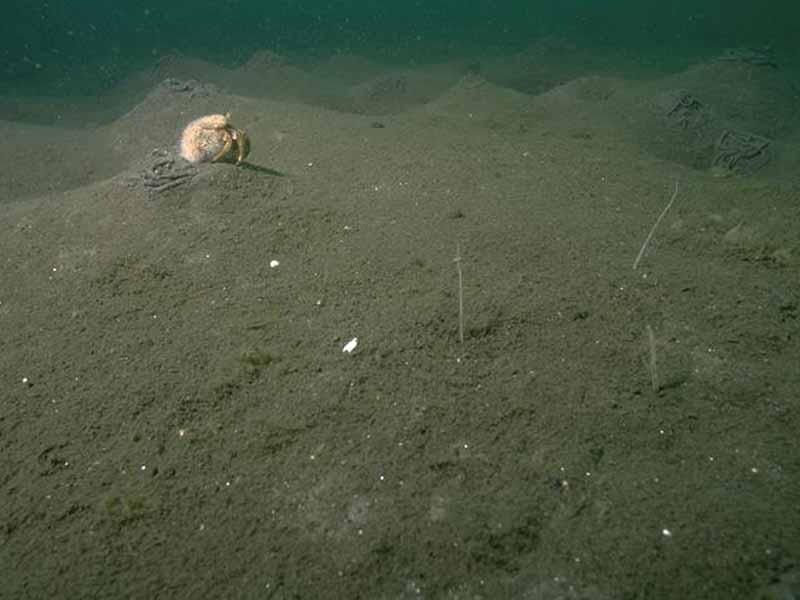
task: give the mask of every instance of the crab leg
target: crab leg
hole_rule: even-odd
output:
[[[246,141],[244,132],[240,132],[238,136],[237,143],[237,164],[241,164],[244,159],[245,155],[245,151]]]
[[[226,139],[225,143],[223,147],[211,160],[211,162],[216,162],[224,158],[228,153],[231,149],[233,142],[233,138],[229,132],[225,130]]]

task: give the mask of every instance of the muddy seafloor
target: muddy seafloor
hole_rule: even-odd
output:
[[[739,62],[701,61],[675,73],[633,75],[620,68],[577,69],[543,55],[395,68],[344,54],[317,65],[298,65],[266,51],[234,70],[179,56],[128,82],[131,92],[106,102],[88,100],[62,117],[57,99],[4,97],[0,227],[0,384],[3,390],[0,412],[0,597],[7,598],[721,598],[796,597],[800,592],[799,426],[800,130],[795,87],[787,71]],[[154,163],[173,152],[181,127],[198,116],[228,111],[254,142],[246,165],[162,166],[190,173],[164,190],[153,180]],[[642,243],[674,193],[674,199],[633,270]],[[463,299],[463,343],[459,339],[459,292]]]

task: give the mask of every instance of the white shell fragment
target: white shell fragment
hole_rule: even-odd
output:
[[[342,351],[346,353],[351,353],[357,346],[358,342],[358,338],[356,337],[343,346]]]
[[[275,268],[279,266],[280,264],[278,260],[271,260],[269,264],[270,268]]]

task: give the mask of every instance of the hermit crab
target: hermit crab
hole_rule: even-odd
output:
[[[179,152],[182,157],[191,163],[214,162],[234,162],[240,165],[250,152],[250,141],[246,132],[233,126],[230,120],[230,113],[203,116],[189,123],[182,132],[179,144]]]

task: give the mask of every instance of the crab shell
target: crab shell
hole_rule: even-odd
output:
[[[182,133],[179,145],[179,151],[182,157],[191,163],[216,162],[234,162],[239,165],[250,152],[250,140],[246,132],[233,126],[230,122],[230,113],[204,116],[189,123]]]

